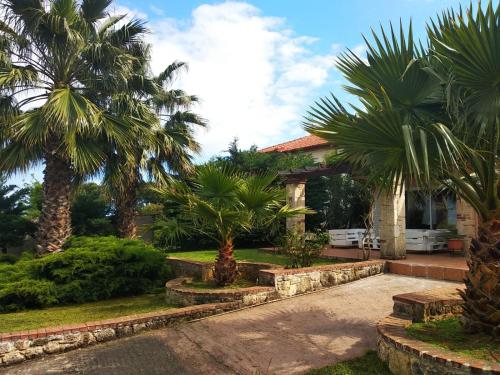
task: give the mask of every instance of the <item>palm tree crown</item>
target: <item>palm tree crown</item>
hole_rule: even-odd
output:
[[[46,2],[39,0],[1,0],[0,5],[3,19],[0,23],[0,116],[2,127],[0,134],[0,169],[9,172],[25,170],[41,161],[45,162],[44,191],[44,203],[39,227],[38,242],[40,252],[58,251],[70,234],[69,217],[69,200],[70,184],[74,175],[95,172],[105,160],[105,152],[96,145],[104,139],[125,148],[130,146],[137,137],[133,130],[141,127],[141,123],[133,118],[120,117],[107,110],[99,99],[126,90],[136,59],[132,52],[146,30],[140,21],[132,20],[119,26],[124,16],[108,17],[109,0],[54,0]]]
[[[216,281],[221,285],[231,284],[236,278],[236,263],[233,256],[233,242],[236,236],[243,231],[248,231],[258,225],[270,225],[287,217],[312,212],[306,209],[294,209],[285,204],[285,193],[282,189],[273,185],[276,175],[246,175],[237,172],[228,167],[220,167],[209,164],[197,169],[192,180],[189,184],[180,181],[164,192],[167,199],[180,205],[184,219],[192,222],[192,228],[204,233],[217,241],[219,245],[219,254],[216,261],[215,272]]]

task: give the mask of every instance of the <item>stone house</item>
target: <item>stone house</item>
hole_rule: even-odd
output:
[[[376,200],[375,229],[380,238],[381,257],[393,259],[406,257],[407,240],[406,235],[407,229],[414,231],[420,229],[437,229],[450,226],[455,227],[458,233],[465,236],[467,245],[477,232],[479,218],[473,208],[466,202],[449,194],[445,196],[441,194],[423,199],[419,198],[417,189],[406,189],[402,185],[400,194],[392,195],[377,195]],[[313,169],[290,171],[283,174],[286,180],[286,187],[288,203],[293,207],[306,207],[305,193],[307,178],[313,176],[347,172],[341,168],[329,168],[324,166],[326,155],[338,153],[336,147],[321,138],[314,135],[308,135],[290,141],[260,149],[259,152],[304,153],[310,154],[318,162],[319,166]],[[287,228],[295,228],[301,231],[305,231],[305,216],[303,215],[287,220]]]

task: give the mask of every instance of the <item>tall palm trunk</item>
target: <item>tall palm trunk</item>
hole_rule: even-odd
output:
[[[45,165],[43,185],[43,190],[42,211],[39,219],[38,228],[36,235],[37,251],[39,255],[61,251],[64,244],[71,235],[71,222],[70,201],[72,170],[70,164],[58,156],[53,150],[49,150],[45,157]]]
[[[221,245],[215,265],[215,280],[217,284],[221,286],[228,285],[232,284],[235,280],[238,274],[237,271],[237,267],[233,252],[233,244],[232,240],[227,240]]]
[[[136,212],[137,194],[138,182],[139,178],[137,170],[133,169],[128,176],[128,179],[115,196],[116,202],[117,230],[120,237],[125,238],[135,238],[137,234],[137,228],[135,220]]]
[[[500,220],[499,215],[497,212],[494,219],[482,223],[479,228],[479,234],[478,238],[473,240],[471,245],[470,252],[467,261],[469,269],[465,280],[466,288],[461,294],[465,302],[463,315],[465,328],[472,332],[477,332],[481,331],[491,334],[495,337],[500,338]]]

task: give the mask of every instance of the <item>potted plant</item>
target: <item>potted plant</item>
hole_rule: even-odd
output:
[[[449,234],[447,236],[447,244],[448,250],[449,250],[454,253],[455,252],[463,252],[464,248],[464,237],[466,236],[458,234],[457,229],[452,229],[454,230],[450,230]]]

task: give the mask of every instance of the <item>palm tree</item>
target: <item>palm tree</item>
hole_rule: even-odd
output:
[[[0,6],[2,17],[0,24],[0,116],[2,127],[0,134],[0,170],[10,172],[25,170],[41,162],[45,163],[43,186],[43,204],[37,236],[37,247],[40,254],[60,251],[71,232],[70,219],[70,192],[73,176],[95,172],[101,166],[106,155],[96,144],[105,139],[125,148],[131,145],[136,135],[133,130],[142,126],[133,119],[117,117],[100,105],[94,93],[109,97],[111,93],[123,91],[132,72],[134,59],[128,50],[145,32],[143,24],[135,19],[121,26],[117,25],[124,17],[107,17],[110,0],[83,0],[78,3],[73,0],[30,1],[2,0]]]
[[[187,95],[184,91],[170,87],[182,69],[186,69],[187,65],[182,62],[173,62],[157,77],[148,78],[147,74],[149,70],[147,66],[148,58],[142,58],[143,65],[136,67],[134,74],[137,78],[131,81],[126,99],[122,96],[127,105],[119,106],[135,117],[142,118],[144,123],[148,124],[148,133],[136,139],[132,152],[112,147],[109,154],[104,174],[104,182],[115,202],[118,234],[122,237],[133,238],[136,234],[135,216],[137,200],[137,190],[144,182],[144,174],[158,184],[165,185],[171,178],[171,173],[184,175],[193,171],[192,154],[199,152],[200,146],[194,137],[194,126],[205,126],[205,121],[189,109],[198,100],[196,96]]]
[[[219,167],[209,164],[197,169],[190,184],[178,181],[169,188],[162,190],[168,200],[173,201],[180,205],[184,220],[190,220],[192,230],[196,230],[209,236],[216,240],[219,245],[219,250],[215,265],[215,279],[218,285],[227,285],[233,283],[237,276],[236,262],[233,253],[234,238],[243,231],[247,231],[258,225],[265,225],[269,226],[283,218],[299,214],[310,213],[308,209],[293,209],[285,204],[285,194],[283,190],[273,185],[276,175],[249,176],[239,173],[227,167]]]
[[[486,9],[468,10],[467,15],[447,11],[427,28],[431,44],[429,51],[414,46],[411,29],[406,39],[401,30],[399,38],[392,30],[388,38],[382,29],[382,40],[374,34],[375,48],[368,43],[368,64],[350,53],[340,58],[340,68],[351,85],[346,89],[360,98],[365,108],[354,107],[354,114],[349,113],[336,99],[322,99],[311,111],[305,125],[308,130],[331,141],[343,150],[343,157],[357,168],[362,168],[372,181],[380,181],[380,188],[394,192],[400,183],[415,184],[427,189],[440,185],[449,187],[474,207],[482,219],[478,238],[474,240],[468,255],[469,269],[466,280],[464,317],[467,329],[483,331],[500,337],[500,250],[497,245],[500,241],[498,149],[499,140],[500,86],[500,52],[499,8],[493,9],[491,1]]]
[[[482,331],[500,338],[500,172],[498,162],[500,138],[500,4],[494,9],[491,0],[484,11],[479,4],[476,12],[471,8],[464,15],[461,10],[457,15],[452,11],[446,12],[428,27],[428,32],[431,43],[431,51],[435,56],[431,67],[434,73],[442,79],[447,95],[447,104],[455,132],[472,151],[466,153],[465,157],[466,161],[444,175],[448,178],[443,182],[474,207],[481,219],[477,238],[473,240],[467,259],[468,267],[465,292],[461,293],[465,301],[464,309],[465,327],[471,331]]]

